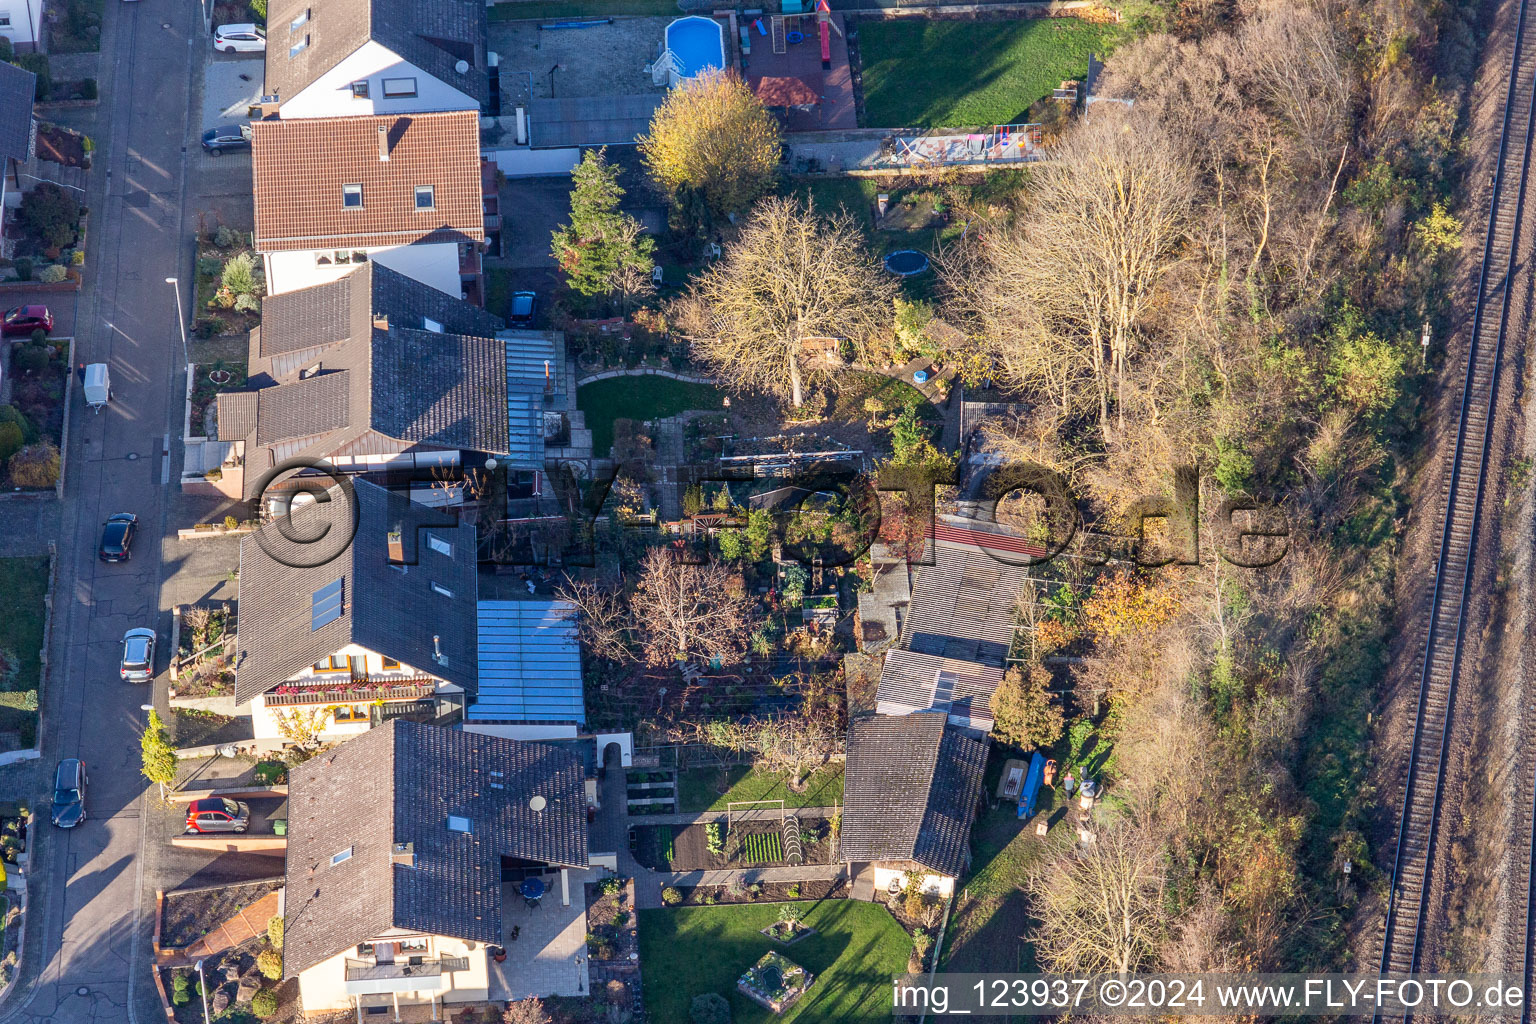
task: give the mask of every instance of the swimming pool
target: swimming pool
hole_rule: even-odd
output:
[[[703,16],[689,16],[672,21],[665,30],[666,47],[677,59],[677,73],[681,79],[691,78],[711,69],[721,70],[725,68],[725,48],[723,30],[719,22]]]

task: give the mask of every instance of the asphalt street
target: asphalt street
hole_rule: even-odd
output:
[[[0,502],[0,554],[34,553],[50,539],[57,540],[58,582],[54,594],[52,663],[42,699],[42,761],[0,770],[0,790],[30,798],[45,818],[33,835],[23,980],[0,1006],[0,1021],[98,1022],[149,1023],[161,1014],[149,972],[151,913],[161,827],[146,837],[145,822],[165,817],[140,774],[138,740],[151,690],[120,682],[116,669],[123,631],[146,624],[160,631],[164,669],[171,604],[200,596],[226,571],[215,552],[180,550],[174,531],[214,512],[208,503],[182,497],[173,482],[178,477],[185,361],[171,276],[190,283],[198,216],[200,77],[208,46],[199,7],[185,0],[107,4],[94,131],[98,158],[89,180],[91,219],[85,284],[76,301],[50,296],[49,305],[73,305],[78,362],[109,362],[114,402],[99,415],[87,414],[76,395],[64,502]],[[46,823],[46,795],[59,757],[82,756],[89,768],[88,820],[66,833]],[[131,562],[108,566],[94,557],[98,530],[106,516],[123,510],[138,515],[141,529]],[[248,160],[230,166],[220,190],[249,199]]]

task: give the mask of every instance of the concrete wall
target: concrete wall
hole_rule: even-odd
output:
[[[295,96],[280,103],[279,114],[283,119],[362,115],[387,115],[418,112],[480,110],[480,105],[467,93],[430,75],[375,41],[369,41]],[[385,97],[384,79],[415,79],[416,95],[408,97]],[[352,83],[361,81],[368,82],[368,98],[354,97]],[[286,31],[273,35],[274,45],[279,45],[278,34],[286,38]],[[285,24],[274,29],[287,29]]]
[[[536,150],[523,147],[492,150],[483,155],[494,160],[499,170],[508,177],[560,176],[569,174],[580,161],[581,153],[579,148],[542,149]]]
[[[427,1005],[436,996],[439,1002],[458,1003],[485,1001],[489,995],[488,964],[485,945],[443,936],[431,936],[426,956],[430,958],[445,956],[469,958],[469,970],[453,972],[444,977],[444,988],[435,992],[401,992],[398,997],[400,1005]],[[355,946],[301,973],[299,979],[303,1007],[307,1013],[324,1010],[347,1010],[353,1005],[345,989],[345,959],[356,957]],[[399,932],[377,938],[383,940],[410,936],[414,933]]]
[[[457,298],[462,297],[457,244],[452,242],[365,249],[369,258]],[[269,294],[280,294],[334,281],[355,270],[355,264],[316,264],[317,255],[334,256],[334,250],[294,250],[265,253],[263,257]]]
[[[886,893],[893,879],[900,885],[904,885],[907,873],[904,869],[893,869],[876,864],[873,869],[874,873],[874,887],[877,898]],[[923,891],[947,897],[953,894],[955,877],[927,873],[923,877]]]

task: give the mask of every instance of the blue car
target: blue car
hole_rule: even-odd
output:
[[[524,327],[531,326],[535,320],[537,307],[537,298],[536,293],[528,291],[521,291],[513,294],[511,302],[510,323],[516,326]]]

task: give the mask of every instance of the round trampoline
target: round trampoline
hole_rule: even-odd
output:
[[[899,276],[905,277],[919,274],[927,270],[929,265],[928,257],[923,253],[913,250],[900,250],[888,254],[884,259],[884,265],[886,270]]]

